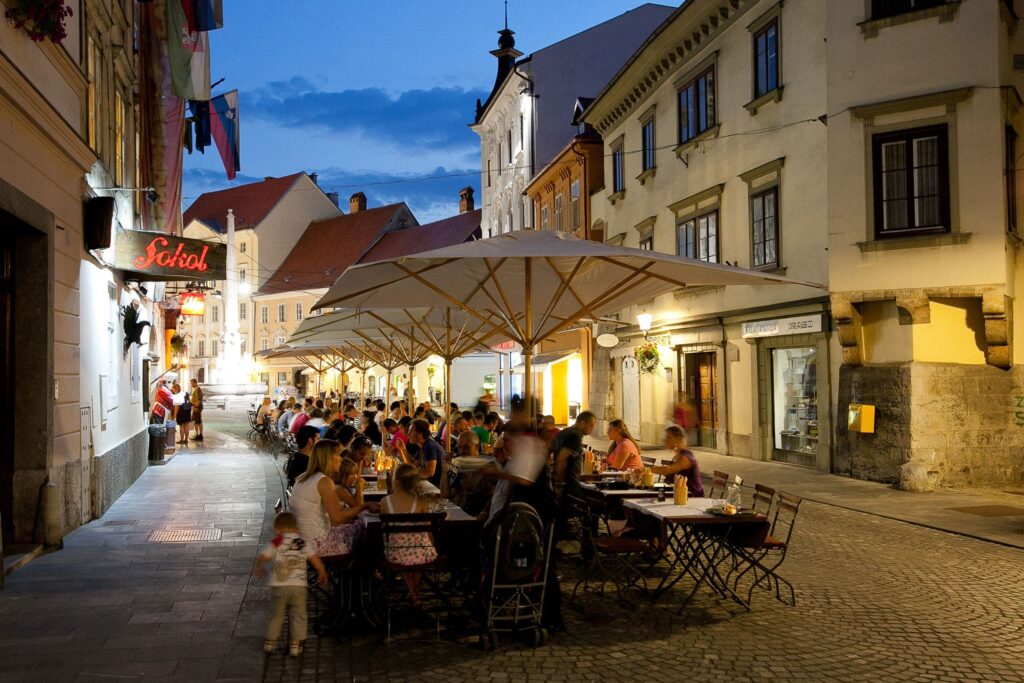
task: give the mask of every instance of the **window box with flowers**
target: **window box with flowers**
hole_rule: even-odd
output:
[[[639,369],[642,374],[653,374],[657,373],[660,366],[660,353],[658,345],[653,342],[646,342],[635,349],[634,356],[638,363]]]
[[[5,12],[5,16],[16,28],[24,30],[31,40],[38,42],[48,40],[60,44],[67,35],[65,20],[73,14],[72,8],[66,5],[63,0],[15,0]]]

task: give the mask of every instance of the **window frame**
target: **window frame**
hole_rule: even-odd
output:
[[[260,311],[260,320],[261,324],[269,324],[269,305],[262,305]]]
[[[718,104],[717,99],[717,63],[713,62],[706,67],[700,70],[684,82],[677,88],[676,99],[678,145],[685,145],[714,129],[717,125]],[[689,123],[690,102],[686,106],[687,132],[685,136],[683,131],[684,109],[682,105],[684,93],[692,90],[693,96],[693,109],[698,113],[694,115],[694,128],[691,132]],[[710,116],[708,116],[708,91],[706,77],[711,76]],[[705,80],[703,101],[699,96],[699,81]],[[703,108],[706,119],[706,125],[701,128],[699,114]]]
[[[780,39],[779,16],[774,16],[752,33],[753,72],[752,70],[753,96],[755,100],[771,93],[781,87]],[[765,67],[766,79],[763,89],[759,83],[760,69],[760,57],[758,49],[758,41],[762,36],[766,36],[765,55]],[[768,63],[767,33],[774,28],[775,52],[775,61],[774,74],[769,70]],[[769,87],[772,75],[774,75],[774,85]]]
[[[578,178],[572,180],[570,184],[570,219],[571,223],[570,228],[575,231],[581,226],[580,201],[580,181]]]
[[[642,172],[646,172],[656,168],[656,128],[654,115],[652,114],[641,123],[641,148]]]
[[[638,248],[642,250],[654,251],[653,242],[653,234],[648,236],[641,239],[638,244]]]
[[[749,208],[750,243],[751,247],[750,262],[752,270],[771,270],[781,267],[782,261],[781,248],[780,187],[776,184],[750,192],[748,204]],[[754,223],[755,219],[754,204],[760,201],[763,205],[764,198],[770,194],[774,196],[774,227],[775,261],[757,263],[757,244],[755,240]],[[765,214],[762,206],[762,221]],[[765,239],[762,244],[767,244],[769,240]]]
[[[302,321],[304,317],[304,313],[303,306],[301,302],[295,302],[295,316],[297,321]]]
[[[677,240],[677,255],[709,263],[721,263],[721,235],[719,206],[689,215],[685,219],[677,220],[676,228]],[[707,219],[714,215],[714,259],[700,257],[701,238],[700,233],[700,219]],[[694,240],[693,239],[694,252],[693,256],[683,253],[683,244],[682,233],[687,225],[692,225]],[[711,254],[710,248],[707,253]]]
[[[613,193],[617,194],[625,191],[625,182],[624,153],[623,144],[621,141],[612,148],[612,161],[611,168]]]
[[[247,320],[247,307],[246,302],[239,302],[239,320]]]
[[[561,232],[564,228],[564,198],[562,193],[557,193],[554,198],[553,210],[554,222],[554,229]]]
[[[936,124],[871,134],[871,166],[873,195],[872,199],[874,220],[873,238],[878,241],[925,235],[947,234],[952,232],[949,126],[945,123]],[[916,226],[916,198],[913,193],[914,181],[913,175],[914,169],[913,140],[935,136],[938,141],[938,192],[940,225],[923,227]],[[887,231],[884,227],[884,211],[882,165],[882,149],[884,145],[903,141],[908,147],[906,175],[908,228]]]
[[[277,322],[286,322],[286,313],[287,311],[286,306],[287,305],[282,303],[277,305]]]
[[[550,214],[549,207],[545,204],[540,207],[540,221],[542,230],[548,230],[550,227]]]

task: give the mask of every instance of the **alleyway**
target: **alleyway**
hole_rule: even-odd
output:
[[[704,593],[683,616],[676,616],[673,603],[627,608],[607,598],[586,597],[567,611],[568,631],[536,651],[507,641],[497,654],[485,654],[468,641],[416,641],[384,647],[370,634],[344,642],[311,639],[302,661],[263,657],[260,647],[266,591],[248,577],[261,533],[266,533],[281,484],[273,460],[237,438],[244,432],[241,421],[227,425],[222,414],[213,414],[206,447],[177,455],[166,467],[151,467],[107,515],[68,536],[64,550],[41,557],[11,576],[0,598],[0,680],[356,680],[461,681],[465,680],[824,681],[895,681],[1024,680],[1024,588],[1018,579],[1024,551],[812,502],[802,508],[786,573],[798,587],[798,607],[788,608],[761,594],[747,614]],[[182,543],[157,543],[154,531],[207,532],[211,540]]]

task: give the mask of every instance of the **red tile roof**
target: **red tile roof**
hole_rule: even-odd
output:
[[[229,208],[233,210],[235,217],[236,229],[255,228],[262,221],[278,202],[304,173],[302,172],[278,178],[271,178],[214,192],[203,193],[184,213],[183,224],[187,226],[193,220],[198,219],[215,231],[223,233],[226,229],[226,215]]]
[[[386,233],[359,262],[364,263],[395,258],[429,250],[462,243],[481,237],[481,210],[477,209],[417,227]]]
[[[355,263],[378,238],[398,211],[404,208],[402,203],[373,208],[311,223],[277,270],[259,290],[258,294],[272,294],[330,287],[347,267]]]

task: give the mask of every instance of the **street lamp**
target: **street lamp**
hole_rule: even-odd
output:
[[[637,315],[637,323],[639,328],[644,334],[645,340],[652,326],[653,318],[652,314],[644,312]]]

